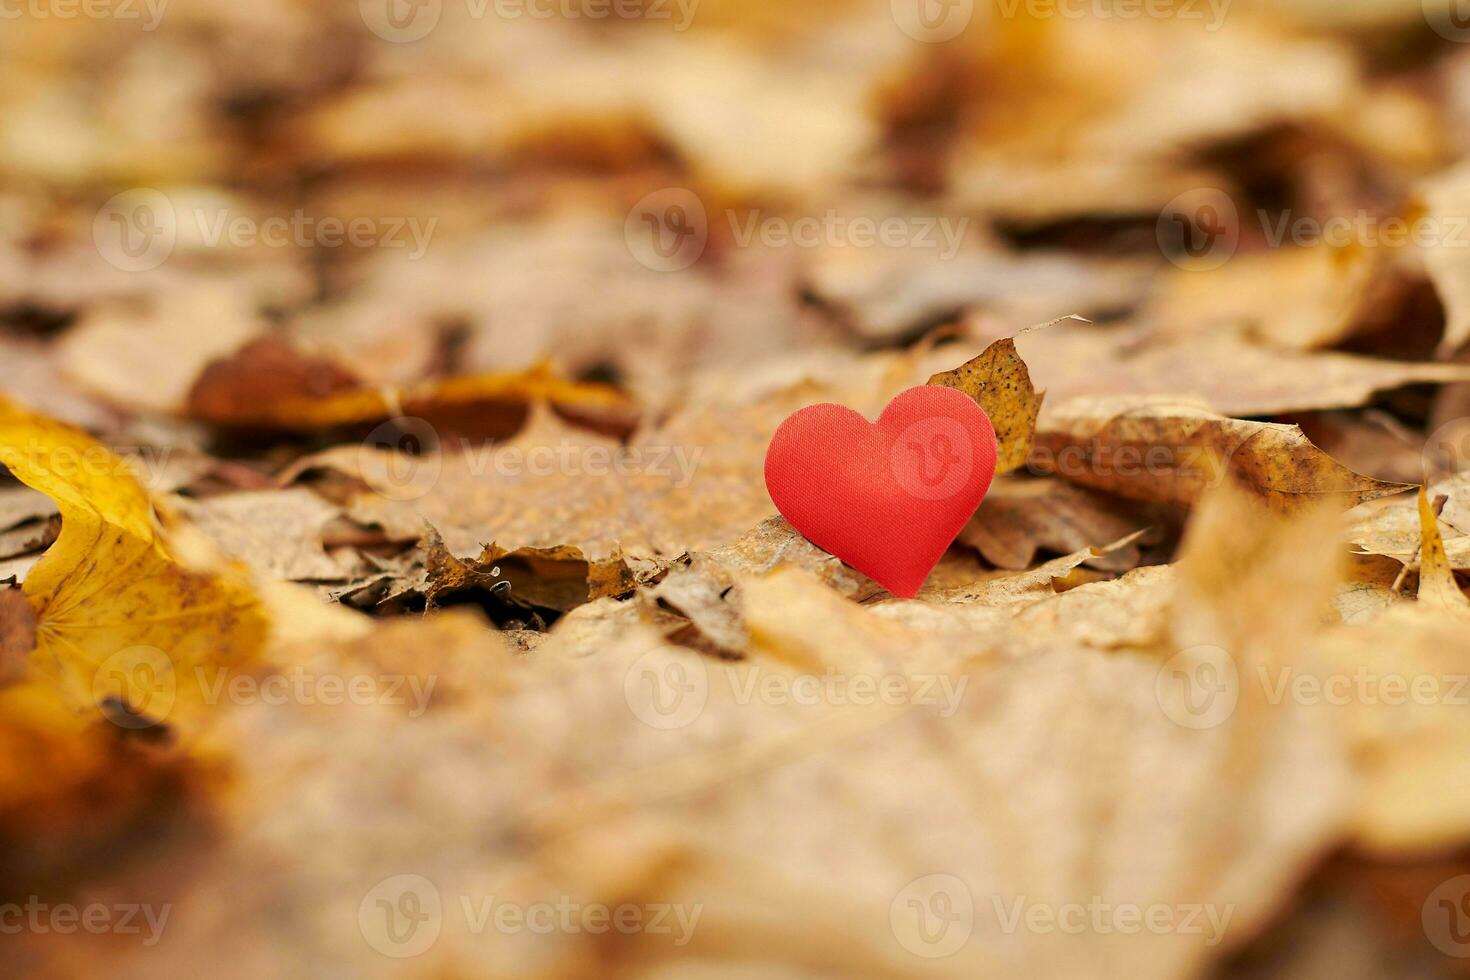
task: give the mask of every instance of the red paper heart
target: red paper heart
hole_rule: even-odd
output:
[[[985,497],[995,473],[997,442],[989,417],[969,396],[952,388],[928,385],[909,389],[893,398],[874,425],[852,409],[831,403],[804,407],[781,423],[768,449],[764,471],[768,490],[780,513],[806,538],[902,597],[913,598],[934,566]]]

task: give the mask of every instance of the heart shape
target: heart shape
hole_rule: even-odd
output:
[[[894,397],[874,424],[849,407],[828,403],[805,407],[785,420],[774,435],[765,459],[765,483],[778,510],[803,536],[882,585],[897,597],[912,598],[986,495],[995,473],[997,445],[993,427],[984,410],[963,391],[927,384],[909,389]]]

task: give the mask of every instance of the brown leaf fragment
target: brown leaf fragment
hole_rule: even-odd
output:
[[[1074,482],[1136,500],[1193,505],[1207,489],[1228,479],[1249,488],[1254,496],[1278,511],[1290,511],[1329,499],[1344,507],[1409,489],[1404,485],[1387,483],[1349,471],[1311,444],[1297,426],[1226,418],[1215,414],[1202,405],[1174,398],[1116,398],[1076,399],[1055,408],[1038,433],[1032,466]]]
[[[36,644],[37,617],[24,592],[19,588],[0,586],[0,688],[21,679],[26,672],[28,659]]]
[[[1024,466],[1030,453],[1033,435],[1044,396],[1033,387],[1026,363],[1020,357],[1013,339],[1007,338],[991,344],[981,354],[955,369],[934,375],[927,383],[956,388],[974,398],[990,417],[998,442],[996,474],[1004,474]]]
[[[564,381],[544,366],[520,372],[452,377],[403,386],[367,387],[333,360],[302,353],[278,338],[257,342],[205,369],[189,393],[190,415],[219,427],[287,432],[309,432],[403,420],[409,436],[434,440],[446,436],[499,438],[511,436],[525,424],[530,404],[546,402],[567,416],[584,421],[592,428],[626,435],[637,421],[637,406],[611,386]],[[416,431],[427,425],[428,433]]]
[[[277,402],[290,399],[317,399],[360,387],[361,383],[355,375],[332,359],[302,352],[280,337],[265,337],[251,342],[230,355],[209,362],[192,385],[187,395],[187,412],[190,417],[220,426],[249,426],[269,419]]]

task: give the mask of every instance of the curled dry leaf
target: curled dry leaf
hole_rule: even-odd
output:
[[[631,430],[638,412],[631,401],[611,386],[564,381],[544,366],[521,372],[447,378],[400,387],[364,388],[348,372],[326,359],[302,355],[280,341],[266,341],[246,347],[230,357],[210,364],[199,377],[188,397],[192,416],[220,427],[308,433],[401,420],[409,430],[403,438],[424,439],[413,427],[428,424],[431,436],[507,437],[524,425],[530,405],[544,402],[593,426],[621,434]]]
[[[156,710],[167,712],[175,698],[197,690],[195,668],[222,668],[251,658],[262,644],[267,623],[256,597],[237,574],[229,570],[195,571],[178,562],[165,519],[126,462],[81,432],[0,399],[0,460],[18,480],[56,501],[64,521],[59,539],[26,576],[23,588],[36,614],[36,646],[29,659],[34,668],[61,686],[73,703],[90,708],[111,697],[144,714],[154,698]]]
[[[1037,434],[1032,466],[1073,482],[1137,500],[1179,504],[1194,504],[1207,489],[1228,479],[1248,487],[1256,497],[1278,510],[1290,511],[1328,499],[1346,507],[1408,489],[1406,485],[1387,483],[1351,472],[1311,444],[1297,426],[1226,418],[1185,400],[1159,397],[1076,399],[1053,410]]]
[[[987,412],[995,429],[998,445],[996,474],[1004,474],[1024,466],[1030,452],[1033,434],[1044,396],[1033,387],[1027,366],[1018,353],[1014,340],[1007,338],[995,342],[979,355],[955,369],[934,375],[927,383],[955,388],[969,395]]]

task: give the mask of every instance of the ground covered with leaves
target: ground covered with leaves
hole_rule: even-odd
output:
[[[1434,0],[891,3],[742,0],[620,3],[117,3],[61,17],[59,0],[39,0],[0,26],[0,955],[7,975],[155,977],[699,977],[1414,978],[1462,973],[1470,954],[1470,538],[1470,168],[1470,30]],[[781,421],[805,405],[836,401],[874,418],[896,393],[927,382],[972,395],[995,423],[1001,475],[915,600],[899,599],[801,537],[775,513],[762,475],[766,448]]]

